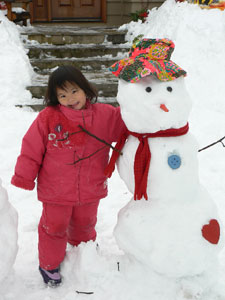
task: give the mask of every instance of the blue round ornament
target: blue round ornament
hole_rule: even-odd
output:
[[[181,165],[181,159],[179,155],[170,155],[168,158],[168,165],[173,169],[178,169]]]

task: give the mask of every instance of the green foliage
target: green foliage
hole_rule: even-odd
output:
[[[137,22],[139,19],[143,21],[141,22],[145,22],[146,19],[149,13],[148,9],[146,8],[143,9],[130,14],[132,21],[133,21]]]

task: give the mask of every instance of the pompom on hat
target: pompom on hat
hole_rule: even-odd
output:
[[[175,79],[181,76],[186,76],[186,72],[172,61],[170,59],[171,55],[174,50],[175,46],[171,40],[165,38],[163,39],[136,39],[132,47],[129,52],[129,57],[116,62],[109,69],[113,74],[119,78],[131,83],[134,83],[138,81],[142,78],[147,76],[152,75],[156,77],[161,81],[170,81]]]

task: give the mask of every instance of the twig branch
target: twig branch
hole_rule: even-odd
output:
[[[85,159],[87,159],[91,157],[101,150],[105,148],[105,146],[102,147],[91,154],[85,157],[81,158],[80,158],[72,163],[68,164],[69,165],[74,165],[79,162]]]
[[[223,141],[225,138],[225,136],[223,137],[217,141],[211,144],[206,146],[203,148],[198,150],[198,152],[200,152],[212,146],[213,146],[218,143],[221,143],[223,147],[225,147],[225,143],[224,145]]]
[[[120,270],[120,262],[117,262],[117,268],[119,272]]]
[[[105,144],[109,147],[116,151],[120,153],[121,156],[122,154],[122,152],[116,148],[114,147],[110,144],[104,140],[99,138],[84,128],[80,125],[77,126],[80,128],[86,133],[92,137]]]
[[[93,292],[86,292],[76,291],[77,294],[83,294],[90,295],[95,293]]]

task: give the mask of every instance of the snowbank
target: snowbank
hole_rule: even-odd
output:
[[[31,84],[31,78],[33,71],[29,61],[28,57],[20,39],[19,32],[16,25],[5,17],[0,10],[0,83],[1,81],[0,90],[0,106],[12,106],[16,104],[20,104],[28,102],[31,98],[31,94],[25,88]]]

